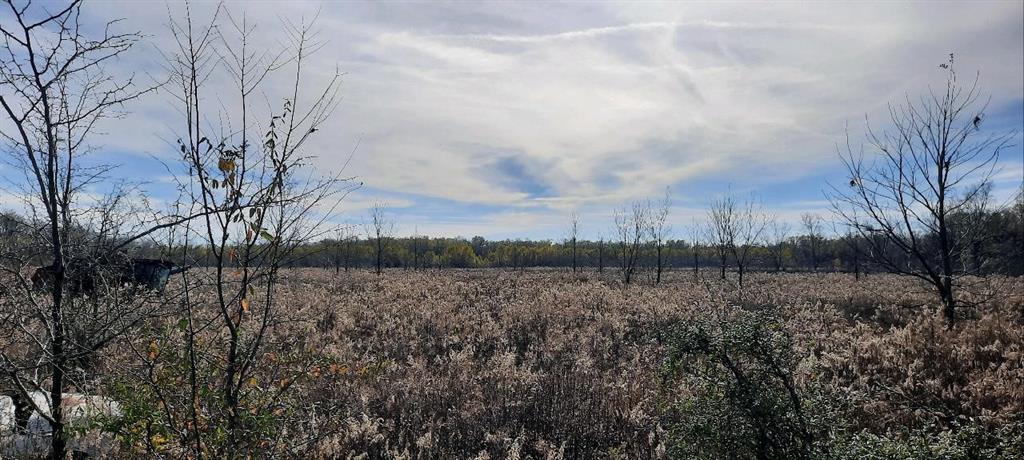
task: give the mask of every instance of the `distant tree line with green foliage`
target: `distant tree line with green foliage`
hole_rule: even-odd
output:
[[[488,240],[479,236],[467,238],[391,237],[383,244],[382,267],[415,270],[453,268],[499,268],[518,269],[530,267],[566,268],[573,267],[573,241],[527,240]],[[837,271],[859,273],[885,271],[880,267],[872,266],[868,252],[880,244],[870,244],[861,236],[848,235],[825,236],[815,231],[777,239],[769,236],[750,248],[753,269],[764,271]],[[970,236],[971,242],[959,257],[959,269],[966,274],[979,275],[998,274],[1024,276],[1024,201],[1019,196],[1011,206],[986,212],[982,215],[959,216],[951,221],[955,224],[970,219],[980,219],[985,222],[984,231]],[[374,239],[352,235],[321,239],[298,247],[286,265],[293,267],[318,267],[338,271],[376,268],[378,243]],[[719,268],[721,261],[712,243],[672,238],[663,243],[663,262],[668,269]],[[578,267],[594,271],[617,270],[620,247],[615,241],[580,240],[575,241],[575,262]],[[173,259],[181,251],[175,248],[142,241],[130,250],[139,257],[160,257]],[[11,212],[0,215],[0,235],[10,243],[18,237],[15,228],[26,223]],[[653,242],[642,247],[637,265],[654,268],[657,264],[657,248]],[[194,263],[204,263],[203,248],[196,248]],[[207,256],[212,264],[213,255]]]
[[[384,267],[412,269],[451,268],[516,268],[535,267],[568,268],[573,267],[573,245],[571,241],[529,240],[490,240],[477,236],[472,238],[395,237],[388,242],[384,255]],[[871,246],[862,237],[849,235],[828,236],[803,234],[789,237],[779,242],[764,241],[751,248],[754,269],[771,271],[828,271],[867,272],[884,271],[870,263],[867,252]],[[960,255],[962,272],[976,275],[999,274],[1015,276],[1024,275],[1024,201],[1018,198],[1011,207],[985,213],[985,232],[974,236],[968,250]],[[375,245],[372,239],[352,237],[347,239],[327,239],[305,246],[296,256],[293,266],[321,267],[338,270],[372,268],[375,263]],[[698,241],[676,239],[665,242],[665,265],[671,269],[692,269],[696,264],[700,267],[718,267],[720,262],[712,245]],[[593,271],[616,270],[620,248],[612,241],[578,240],[575,244],[576,265]],[[653,268],[657,263],[656,245],[647,243],[641,252],[639,265]]]
[[[529,240],[490,240],[477,236],[469,238],[387,237],[382,255],[382,267],[415,270],[453,268],[498,268],[519,269],[531,267],[568,268],[573,266],[573,241]],[[863,237],[846,234],[829,236],[813,231],[774,240],[769,234],[750,249],[753,269],[764,271],[834,271],[861,273],[886,271],[871,264],[868,252],[880,243],[870,244]],[[951,220],[955,224],[970,219],[980,219],[985,222],[984,231],[970,236],[971,242],[959,256],[961,272],[974,275],[1001,274],[1015,276],[1024,275],[1024,203],[1019,195],[1011,206],[985,212],[981,215],[963,215]],[[327,238],[298,247],[286,265],[293,267],[318,267],[338,271],[376,268],[378,244],[375,239],[351,235]],[[698,240],[671,239],[664,242],[663,261],[667,269],[719,268],[721,261],[712,243]],[[615,242],[578,239],[575,243],[576,266],[594,271],[617,270],[621,247]],[[139,256],[172,258],[181,250],[141,241],[131,251]],[[654,268],[657,264],[657,247],[652,241],[642,247],[637,265]],[[0,236],[14,238],[13,223],[22,221],[15,214],[5,213],[0,218]],[[196,262],[203,263],[202,248],[193,250]]]

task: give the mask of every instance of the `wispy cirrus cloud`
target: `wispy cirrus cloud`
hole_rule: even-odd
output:
[[[271,46],[282,41],[279,18],[317,17],[321,38],[330,43],[312,60],[310,88],[322,83],[337,67],[344,71],[343,101],[330,125],[311,145],[320,171],[344,165],[357,142],[360,147],[346,170],[367,184],[344,210],[353,218],[374,201],[401,198],[393,213],[403,226],[467,235],[549,237],[570,211],[580,211],[588,236],[608,226],[610,210],[631,200],[660,196],[667,186],[684,209],[700,209],[712,197],[730,190],[759,193],[766,205],[792,215],[795,206],[819,200],[828,180],[842,180],[834,145],[843,141],[847,124],[855,141],[861,133],[864,115],[883,123],[887,102],[923,92],[943,79],[938,65],[953,51],[962,73],[980,71],[983,89],[992,95],[988,127],[1020,130],[1024,121],[1024,18],[1020,2],[913,4],[559,3],[468,3],[290,2],[286,12],[273,3],[228,3],[261,26],[260,42]],[[177,119],[166,94],[156,94],[128,108],[133,116],[119,122],[104,141],[114,151],[170,157]],[[133,2],[103,1],[92,12],[103,17],[113,10],[149,34],[147,51],[122,64],[159,74],[157,49],[168,49],[167,8]],[[1004,175],[1024,170],[1019,135],[1017,146],[1005,153],[999,188],[1015,187]],[[230,92],[213,91],[210,101],[230,106]],[[213,6],[201,3],[192,5],[198,18]],[[681,227],[692,213],[677,216]],[[280,96],[265,94],[269,106]]]

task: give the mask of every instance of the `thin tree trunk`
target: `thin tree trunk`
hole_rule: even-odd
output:
[[[694,279],[697,280],[699,279],[699,255],[698,246],[694,245],[693,250],[694,270],[693,268],[694,275]]]
[[[657,249],[657,265],[656,280],[656,284],[660,284],[662,275],[663,267],[663,249],[660,245]]]
[[[947,322],[947,328],[952,329],[956,321],[955,313],[956,303],[952,293],[951,283],[948,282],[950,278],[946,278],[941,288],[942,293],[941,294],[943,306],[943,315]]]
[[[573,273],[577,273],[577,242],[575,236],[572,240],[572,269]]]
[[[378,235],[377,242],[377,247],[376,268],[376,272],[378,275],[382,274],[382,262],[383,250],[382,239]]]
[[[855,280],[860,280],[860,265],[859,250],[859,246],[855,246],[854,251],[854,264]]]

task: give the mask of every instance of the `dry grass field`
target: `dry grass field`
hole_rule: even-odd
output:
[[[254,443],[267,455],[331,458],[713,458],[723,453],[780,456],[790,448],[822,458],[855,458],[870,454],[880,458],[1021,458],[1024,400],[1024,279],[992,277],[977,284],[956,328],[947,331],[931,293],[910,279],[875,274],[856,280],[849,274],[752,274],[743,292],[709,274],[698,282],[689,271],[674,271],[659,285],[641,282],[626,286],[591,272],[575,275],[562,271],[391,271],[379,277],[367,272],[336,273],[315,269],[286,270],[278,294],[284,317],[274,324],[260,358],[260,374],[249,381]],[[122,455],[175,455],[176,429],[204,428],[203,419],[216,414],[181,415],[195,423],[173,423],[174,406],[187,394],[180,316],[171,311],[134,340],[106,349],[95,386],[123,401],[127,416],[115,425]],[[747,434],[762,433],[774,451],[759,450]],[[214,348],[223,337],[199,334],[200,346]],[[260,422],[271,426],[261,439]],[[778,428],[784,439],[763,431]],[[738,372],[724,372],[723,364],[737,367]],[[784,438],[799,430],[806,438]]]

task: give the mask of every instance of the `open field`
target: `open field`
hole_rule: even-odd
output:
[[[731,438],[727,428],[710,433],[694,425],[717,417],[733,425],[734,434],[757,429],[758,415],[730,413],[727,390],[712,355],[694,357],[679,367],[680,335],[698,325],[711,336],[743,323],[767,334],[777,363],[794,386],[814,457],[856,458],[870,452],[881,457],[1020,458],[1024,389],[1024,279],[991,277],[975,287],[980,306],[962,309],[963,319],[950,331],[935,310],[933,295],[910,279],[874,274],[858,280],[847,274],[751,274],[743,293],[707,272],[698,283],[689,271],[674,271],[658,286],[642,283],[626,286],[591,272],[575,276],[564,271],[391,271],[379,277],[370,273],[297,269],[283,272],[278,302],[285,317],[275,325],[260,357],[260,374],[249,380],[252,401],[267,401],[268,423],[288,422],[282,435],[256,440],[267,454],[325,457],[482,458],[609,458],[714,457],[724,451],[757,456],[752,439]],[[169,416],[156,416],[186,395],[187,375],[181,372],[180,315],[169,314],[134,339],[105,350],[95,388],[120,398],[128,416],[118,424],[121,454],[175,454],[175,436]],[[763,376],[758,354],[745,354],[742,341],[721,340],[725,351],[750,381],[761,381],[769,391],[775,382]],[[199,334],[200,346],[214,347],[223,337]],[[772,405],[780,415],[772,423],[792,423],[794,414]],[[753,404],[769,400],[767,390]]]
[[[880,2],[365,1],[165,1],[5,0],[0,12],[0,459],[164,458],[169,459],[690,459],[827,460],[1024,459],[1024,86],[1024,1]]]

